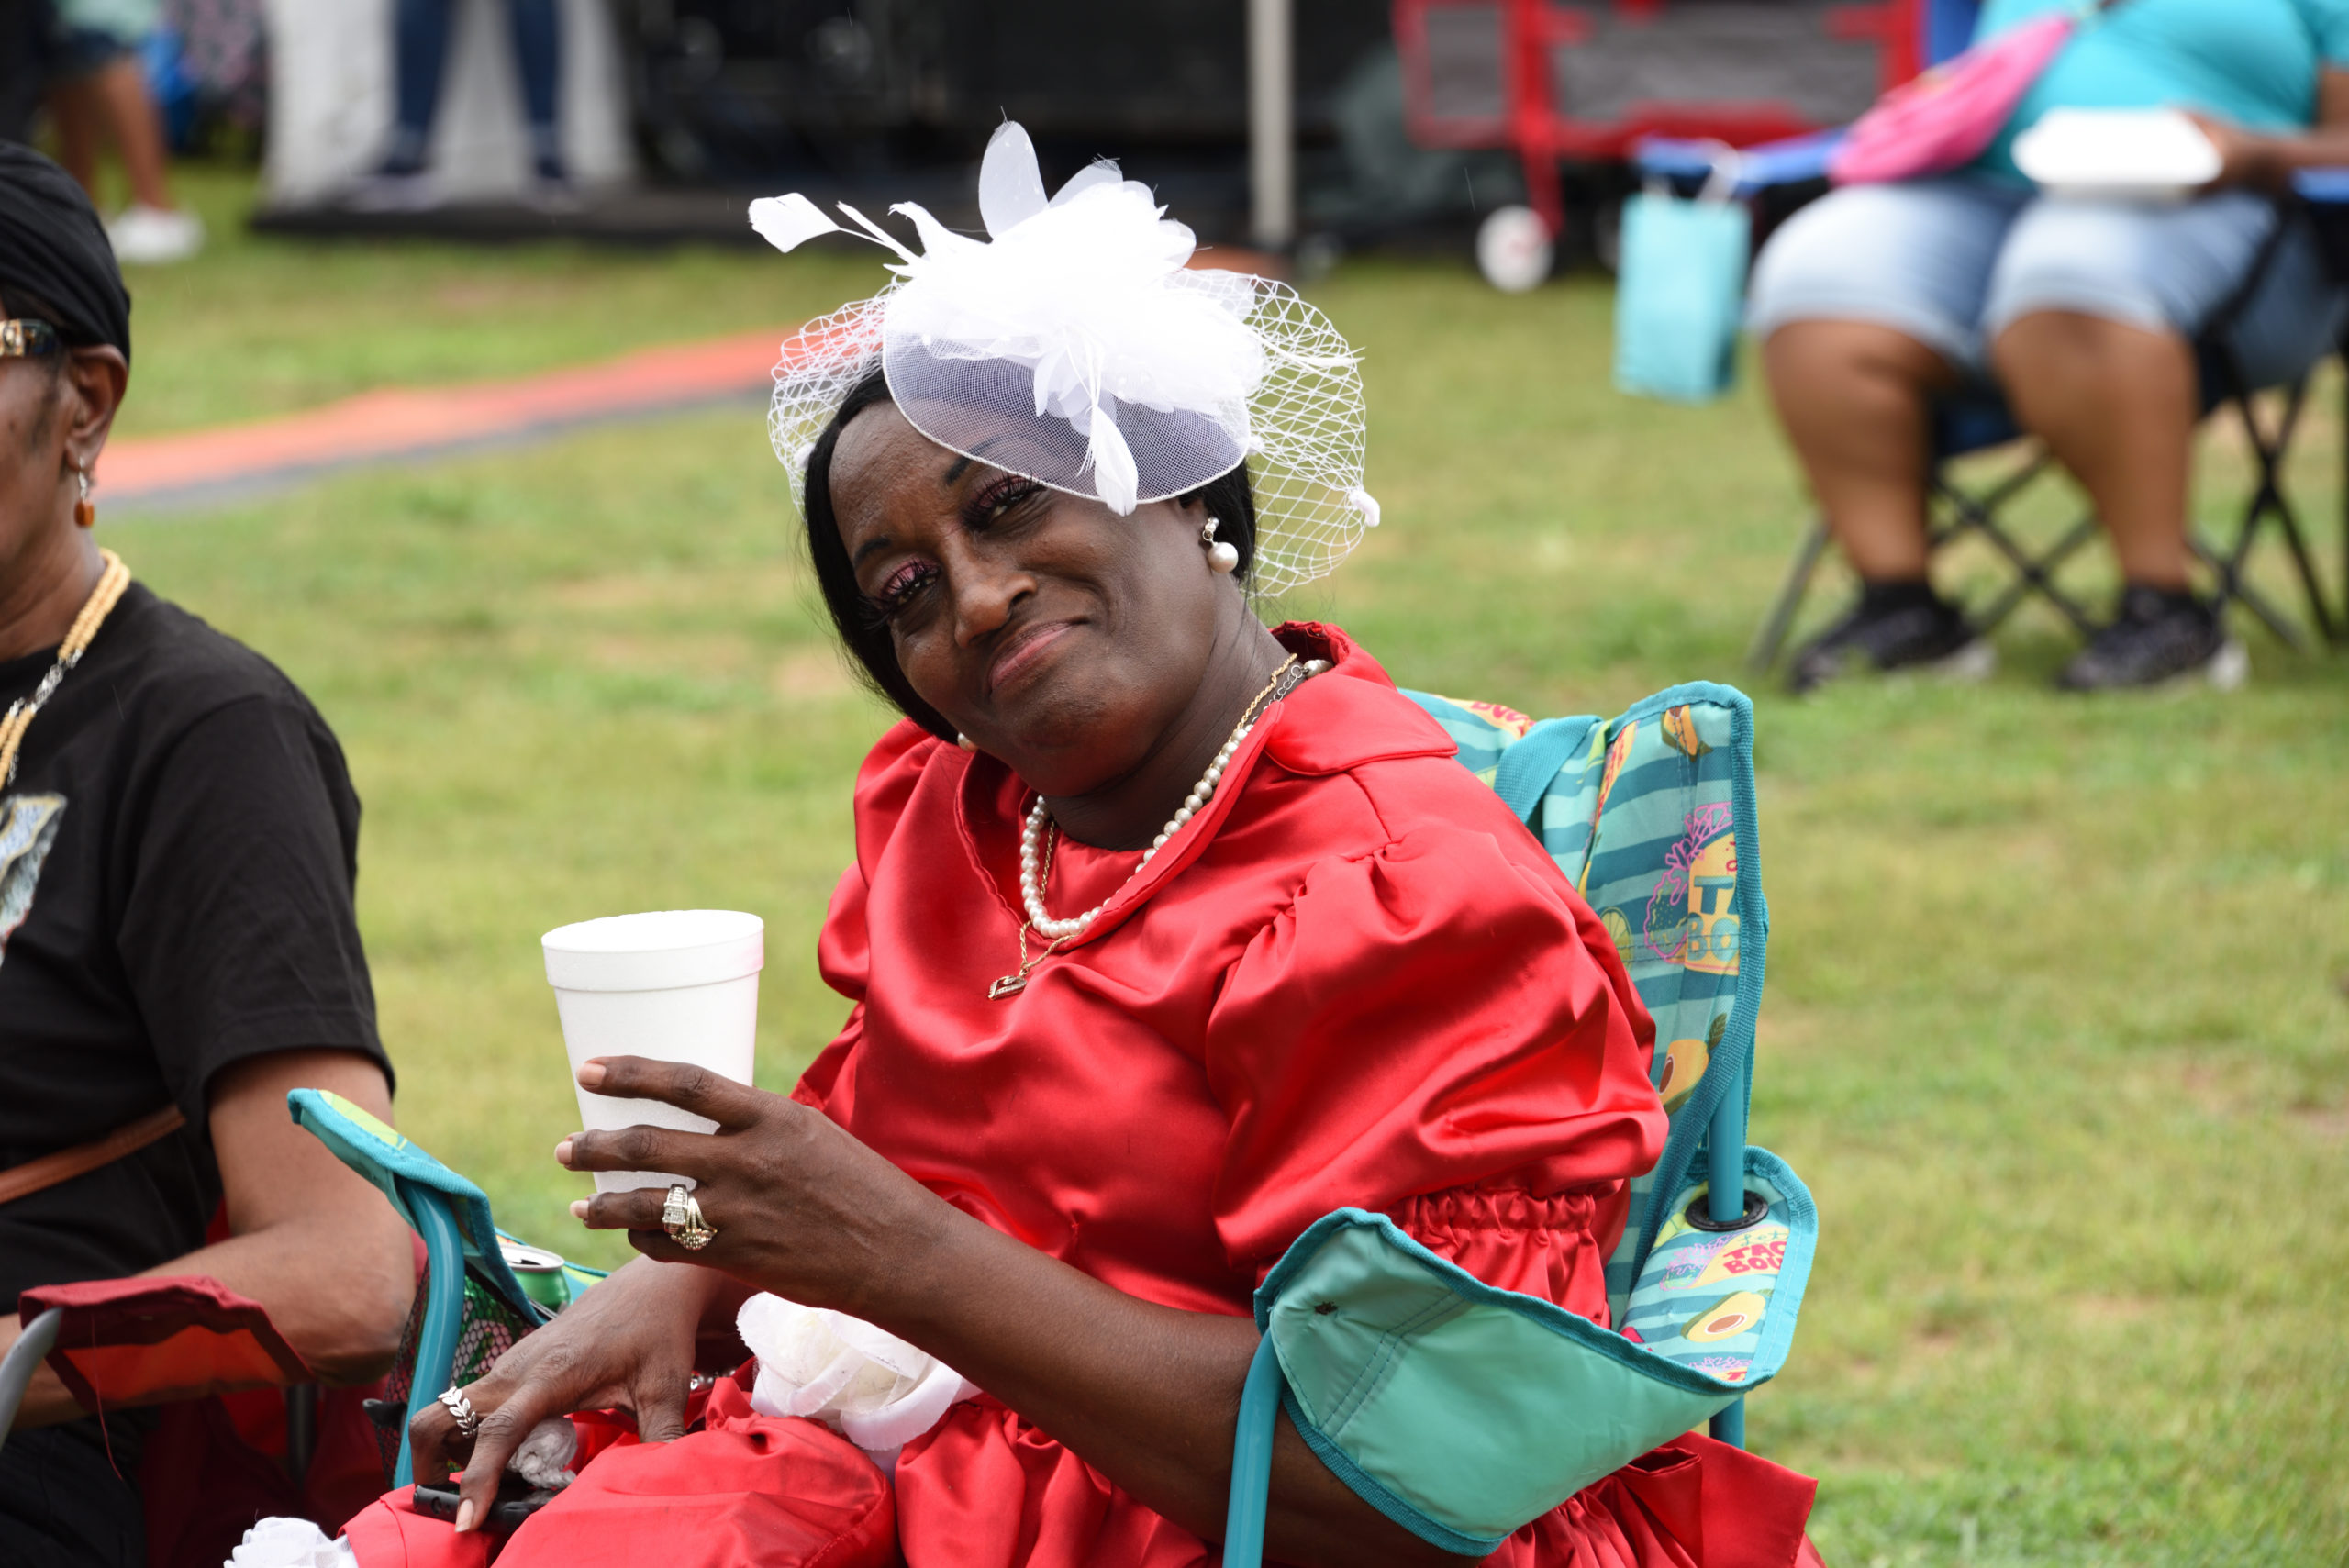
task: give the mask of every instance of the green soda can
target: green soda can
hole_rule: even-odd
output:
[[[498,1242],[505,1261],[529,1298],[551,1311],[560,1311],[570,1301],[570,1290],[563,1274],[563,1260],[553,1252],[501,1236]]]

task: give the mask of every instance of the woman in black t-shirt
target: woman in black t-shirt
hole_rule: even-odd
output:
[[[387,1368],[414,1292],[413,1258],[406,1231],[380,1195],[288,1119],[288,1088],[327,1087],[388,1120],[391,1085],[352,907],[359,806],[333,735],[302,695],[267,662],[143,588],[90,537],[89,478],[128,379],[128,300],[99,220],[77,185],[36,152],[0,143],[0,1351],[17,1338],[16,1297],[33,1285],[145,1273],[207,1276],[266,1307],[278,1329],[323,1380],[363,1382]],[[104,1433],[44,1368],[0,1449],[0,1556],[12,1565],[145,1563],[148,1550],[136,1489],[139,1419],[110,1413]],[[104,1162],[93,1146],[112,1135],[137,1148]]]

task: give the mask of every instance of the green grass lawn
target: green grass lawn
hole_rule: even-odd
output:
[[[1824,1214],[1805,1335],[1785,1376],[1752,1402],[1756,1447],[1822,1479],[1815,1535],[1837,1568],[1878,1563],[2343,1564],[2349,1537],[2349,660],[2298,657],[2254,632],[2250,688],[2079,701],[2046,689],[2071,642],[2053,620],[2026,614],[1999,639],[2006,670],[1987,687],[1863,683],[1801,703],[1757,687],[1763,851],[1776,920],[1753,1133],[1805,1172]],[[581,1184],[548,1158],[574,1115],[535,939],[553,924],[633,908],[709,905],[759,911],[771,925],[759,1050],[762,1082],[784,1088],[845,1011],[816,976],[812,940],[849,844],[852,772],[886,716],[845,676],[822,628],[758,410],[743,407],[412,470],[354,473],[262,505],[103,525],[144,578],[280,661],[340,731],[367,807],[361,906],[406,1130],[490,1189],[509,1226],[600,1262],[620,1255],[563,1214]],[[1609,712],[1673,681],[1748,678],[1738,662],[1801,526],[1801,496],[1753,390],[1701,411],[1625,401],[1607,385],[1608,293],[1585,279],[1505,299],[1460,264],[1353,263],[1313,292],[1368,354],[1373,475],[1387,521],[1347,568],[1283,607],[1345,623],[1406,683],[1550,713]],[[641,343],[793,320],[878,277],[861,258],[297,246],[227,233],[195,267],[138,275],[139,368],[125,428],[148,431],[273,412],[380,384],[507,374]],[[2294,475],[2338,562],[2338,391],[2332,387]],[[2240,453],[2213,439],[2202,489],[2215,528],[2242,482]],[[221,228],[241,186],[197,181]]]

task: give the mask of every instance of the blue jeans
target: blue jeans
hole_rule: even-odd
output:
[[[396,98],[395,131],[384,166],[386,172],[409,173],[423,168],[446,65],[453,0],[397,0],[395,20]],[[536,170],[542,178],[560,179],[564,173],[559,121],[561,44],[559,0],[506,0],[530,129]]]
[[[2053,199],[1990,179],[1960,175],[1914,183],[1840,188],[1796,214],[1773,236],[1755,262],[1747,323],[1757,337],[1798,319],[1857,320],[1890,327],[1927,345],[1969,378],[1987,378],[1987,345],[2016,318],[2044,310],[2085,314],[2190,339],[2238,289],[2277,218],[2268,200],[2243,191],[2222,192],[2172,205]],[[2237,322],[2233,342],[2254,387],[2288,384],[2313,365],[2334,341],[2349,298],[2331,281],[2311,237],[2295,229]]]

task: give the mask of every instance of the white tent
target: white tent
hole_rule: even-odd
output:
[[[384,150],[393,119],[392,0],[268,0],[272,80],[265,181],[270,206],[290,208],[322,204],[372,167]],[[529,147],[518,79],[514,66],[505,0],[455,0],[451,51],[433,136],[431,162],[447,193],[458,200],[492,200],[523,192],[529,175]],[[625,181],[632,172],[628,99],[617,39],[606,0],[562,0],[562,119],[566,153],[574,181],[590,187]]]

